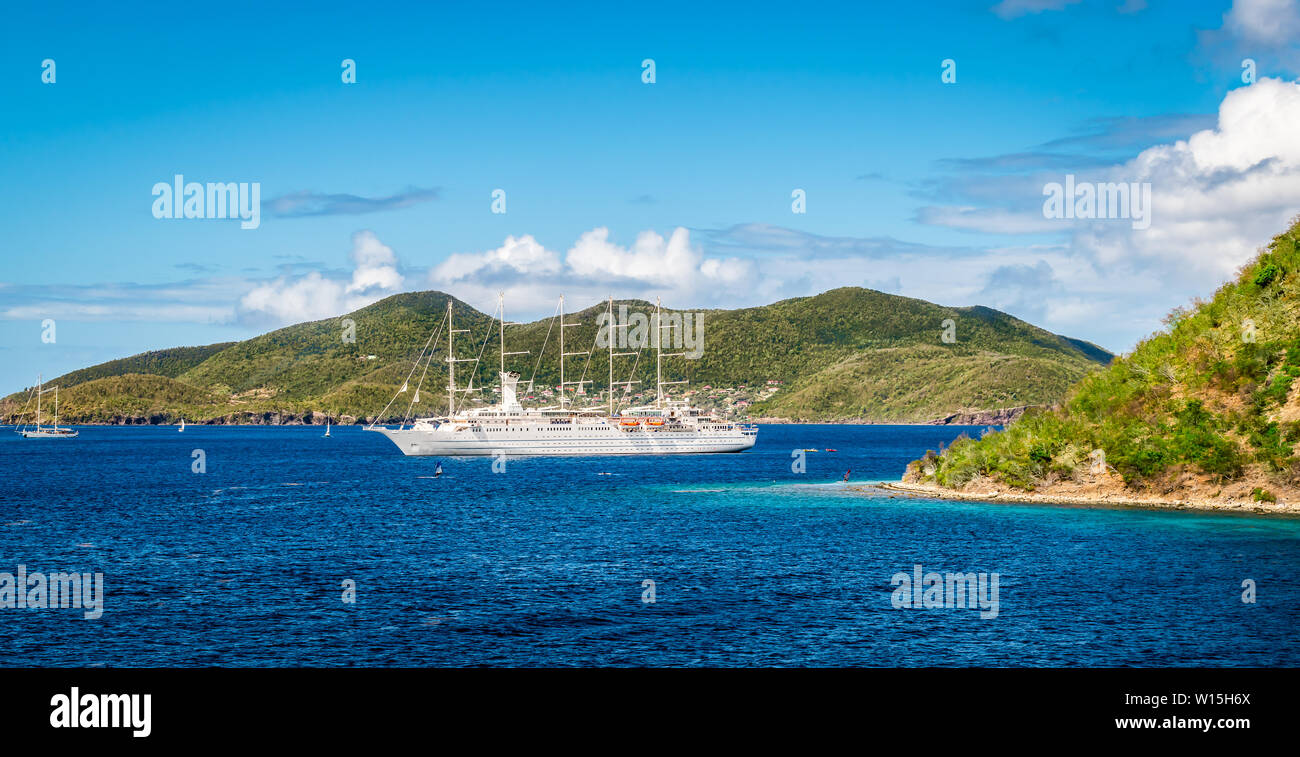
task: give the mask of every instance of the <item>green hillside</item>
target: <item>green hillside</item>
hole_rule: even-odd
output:
[[[1053,403],[1072,383],[1112,357],[1097,346],[1055,335],[995,310],[981,307],[950,308],[860,288],[844,288],[755,308],[703,311],[704,349],[699,359],[664,358],[665,379],[690,380],[675,392],[706,389],[692,399],[730,403],[753,414],[814,420],[927,421],[959,410]],[[411,370],[415,356],[444,319],[450,299],[457,326],[456,357],[484,359],[456,366],[459,387],[469,381],[490,391],[472,396],[471,402],[494,401],[498,337],[492,317],[438,291],[395,295],[343,317],[293,325],[242,342],[148,353],[87,368],[52,381],[66,388],[64,416],[68,422],[99,422],[122,417],[179,419],[182,401],[186,419],[234,422],[266,414],[374,417],[383,409]],[[558,382],[558,330],[548,318],[507,329],[507,350],[530,353],[509,358],[508,367],[533,380],[535,401]],[[431,414],[446,407],[445,330],[414,411]],[[628,402],[654,394],[654,351],[646,349],[639,358],[617,357],[615,379],[640,381]],[[566,353],[592,349],[604,302],[567,316]],[[566,378],[594,380],[587,397],[594,402],[607,384],[608,364],[603,347],[588,362],[585,356],[568,357]],[[202,393],[166,400],[157,381],[132,390],[108,378],[151,373]],[[11,420],[26,399],[21,392],[0,402],[0,417]],[[654,306],[642,301],[615,301],[615,311],[650,314]],[[402,418],[411,392],[386,417]],[[355,338],[348,341],[349,321],[355,325]],[[956,341],[944,342],[945,326]]]
[[[1300,226],[1299,222],[1277,238],[1231,282],[1219,289],[1211,300],[1170,314],[1166,329],[1141,343],[1132,353],[1077,383],[1060,410],[1028,413],[1002,432],[958,441],[940,455],[931,454],[909,466],[908,480],[964,489],[981,483],[1044,491],[1070,484],[1102,485],[1108,477],[1118,478],[1124,488],[1161,493],[1193,493],[1208,497],[1252,495],[1258,499],[1300,494],[1300,460],[1295,451],[1300,438],[1300,395],[1294,381],[1300,374]]]
[[[902,422],[934,419],[945,410],[1006,408],[1030,404],[1044,404],[1064,395],[1067,388],[1087,371],[1089,367],[1057,359],[1003,354],[984,350],[955,350],[929,344],[867,351],[849,357],[792,384],[788,391],[758,405],[754,412],[779,417],[814,420],[865,420]]]
[[[118,376],[110,376],[80,383],[58,391],[60,422],[113,423],[135,419],[139,422],[160,423],[174,423],[183,418],[192,418],[208,414],[211,408],[220,405],[226,399],[219,394],[163,376],[130,373]],[[51,399],[47,396],[43,401],[43,420],[50,423]]]
[[[68,373],[48,381],[52,385],[66,387],[98,379],[129,374],[145,374],[174,378],[203,362],[213,355],[235,344],[235,342],[225,342],[205,346],[181,347],[146,352],[100,364]]]

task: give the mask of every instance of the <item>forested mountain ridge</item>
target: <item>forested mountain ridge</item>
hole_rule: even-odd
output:
[[[664,358],[665,379],[687,379],[689,385],[672,387],[674,393],[693,391],[692,399],[731,413],[805,420],[924,422],[960,411],[1057,402],[1071,383],[1109,361],[1112,355],[1094,345],[1057,335],[987,307],[952,308],[861,288],[845,287],[817,295],[735,310],[665,311],[665,324],[681,315],[684,327],[664,334],[666,352],[698,352],[698,359]],[[429,291],[394,295],[342,317],[292,325],[240,342],[157,351],[93,366],[46,381],[61,386],[61,416],[69,423],[177,422],[181,416],[192,422],[323,422],[324,415],[370,420],[378,415],[410,373],[414,360],[445,318],[450,300],[457,329],[456,357],[483,359],[457,365],[458,385],[484,388],[471,402],[494,402],[499,339],[494,318],[444,293]],[[508,358],[507,367],[532,382],[534,402],[550,400],[559,381],[557,330],[551,317],[507,328],[507,351],[529,353]],[[605,348],[596,346],[597,327],[608,304],[598,303],[566,317],[566,352],[594,350],[591,357],[567,357],[566,378],[590,381],[583,401],[596,402],[609,380]],[[615,394],[627,403],[653,397],[655,366],[653,349],[645,348],[638,357],[616,357],[615,381],[638,380],[631,395]],[[425,415],[446,409],[446,337],[444,328],[414,411]],[[614,302],[615,317],[651,318],[653,304],[627,299]],[[13,423],[27,396],[19,391],[0,402],[0,416]]]

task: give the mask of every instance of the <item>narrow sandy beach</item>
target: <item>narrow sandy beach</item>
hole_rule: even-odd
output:
[[[1132,507],[1152,509],[1183,510],[1194,510],[1210,512],[1300,516],[1300,507],[1294,504],[1247,501],[1229,501],[1198,499],[1179,500],[1142,497],[1128,497],[1103,494],[1093,497],[1010,492],[1005,491],[984,493],[961,492],[939,487],[899,482],[881,482],[872,485],[850,487],[859,491],[885,491],[912,496],[953,500],[1013,503],[1082,505],[1091,506]]]

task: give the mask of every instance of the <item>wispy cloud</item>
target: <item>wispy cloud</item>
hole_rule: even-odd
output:
[[[1051,170],[1092,165],[1104,165],[1108,162],[1102,158],[1075,154],[1067,154],[1032,151],[974,158],[947,158],[939,160],[936,164],[943,170],[951,171],[1000,172],[1017,172]]]
[[[195,274],[205,274],[215,272],[217,268],[209,265],[190,262],[176,264],[172,267]]]
[[[252,328],[267,328],[344,314],[403,289],[405,278],[398,272],[396,255],[370,231],[359,231],[352,236],[351,271],[331,270],[319,263],[289,263],[274,279],[233,276],[208,276],[154,284],[123,282],[83,285],[19,285],[0,282],[0,320],[40,320],[48,318],[93,322],[152,322],[236,325]]]
[[[1284,70],[1293,74],[1300,73],[1300,44],[1296,43],[1300,35],[1300,0],[1235,0],[1225,14],[1220,28],[1200,31],[1198,36],[1199,52],[1220,65],[1236,67],[1244,58],[1255,59],[1262,72]]]
[[[0,285],[0,318],[8,320],[39,320],[47,318],[88,321],[114,321],[131,322],[154,321],[217,324],[232,323],[235,318],[234,302],[250,285],[247,280],[236,277],[208,277],[156,284],[126,282],[84,285]]]
[[[942,226],[959,230],[998,234],[1035,234],[1061,231],[1060,221],[1043,218],[1041,212],[1012,210],[971,206],[926,206],[918,209],[914,219],[919,223],[935,226]]]
[[[1067,6],[1079,3],[1083,0],[1002,0],[991,8],[992,12],[1005,20],[1010,20],[1028,15],[1041,13],[1047,11],[1057,11],[1064,10]]]
[[[1050,151],[1063,149],[1078,150],[1096,150],[1111,153],[1119,151],[1131,153],[1168,140],[1182,138],[1192,133],[1215,126],[1216,113],[1191,114],[1187,113],[1173,113],[1144,116],[1107,117],[1088,120],[1082,125],[1077,134],[1052,140],[1041,145],[1041,149]]]
[[[769,257],[778,255],[800,260],[833,259],[848,257],[864,259],[896,258],[921,255],[942,257],[963,255],[972,252],[972,248],[953,246],[942,247],[908,242],[886,236],[855,237],[851,236],[830,236],[761,223],[736,224],[727,228],[697,230],[709,249],[719,254]]]
[[[1294,44],[1300,31],[1300,8],[1295,0],[1235,0],[1224,18],[1223,28],[1235,36],[1247,42],[1275,46]]]
[[[268,204],[271,214],[280,217],[297,217],[343,215],[356,215],[399,209],[438,199],[439,190],[435,188],[426,189],[411,188],[405,191],[385,197],[369,198],[351,194],[324,194],[305,190],[284,195],[271,199]]]

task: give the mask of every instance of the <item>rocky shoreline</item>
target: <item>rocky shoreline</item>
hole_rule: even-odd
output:
[[[1040,405],[1025,405],[1016,407],[973,411],[961,411],[929,422],[933,425],[981,425],[1004,426],[1009,424],[1018,418],[1031,408],[1044,408],[1048,406]]]
[[[1003,503],[1127,507],[1168,510],[1192,510],[1225,513],[1239,513],[1300,516],[1300,506],[1294,503],[1275,503],[1246,500],[1231,500],[1200,498],[1174,499],[1121,495],[1102,493],[1092,496],[1058,494],[1054,495],[1007,491],[965,492],[927,485],[901,482],[881,482],[868,486],[851,487],[859,491],[882,491],[920,497],[952,500]]]
[[[1048,407],[1041,405],[1025,405],[1016,407],[985,410],[963,410],[936,419],[903,421],[897,420],[850,419],[820,420],[795,419],[763,416],[746,419],[746,422],[765,424],[815,424],[838,425],[949,425],[990,426],[1006,426],[1032,408]]]
[[[335,425],[363,425],[371,423],[373,419],[366,417],[359,418],[351,415],[329,416],[319,413],[285,413],[265,412],[259,413],[249,412],[247,413],[234,413],[224,416],[206,419],[185,419],[187,425],[242,425],[325,426],[327,421]],[[75,421],[63,420],[65,424],[84,426],[178,425],[180,418],[172,414],[155,414],[147,416],[140,415],[130,416],[116,415],[105,421]],[[399,419],[392,419],[386,422],[395,422]]]
[[[796,424],[909,426],[924,425],[969,425],[974,426],[1005,425],[1021,415],[1029,406],[996,410],[960,412],[939,419],[923,421],[821,420],[808,420],[771,417],[741,418],[737,422],[748,423],[782,425]],[[402,419],[395,417],[380,421],[370,416],[357,417],[352,415],[328,416],[322,413],[266,412],[244,412],[206,419],[185,418],[188,425],[325,425],[327,417],[335,425],[367,425],[373,422],[396,423]],[[114,415],[106,420],[87,421],[64,418],[63,424],[85,426],[178,425],[181,416],[171,413],[155,413],[148,415]]]

